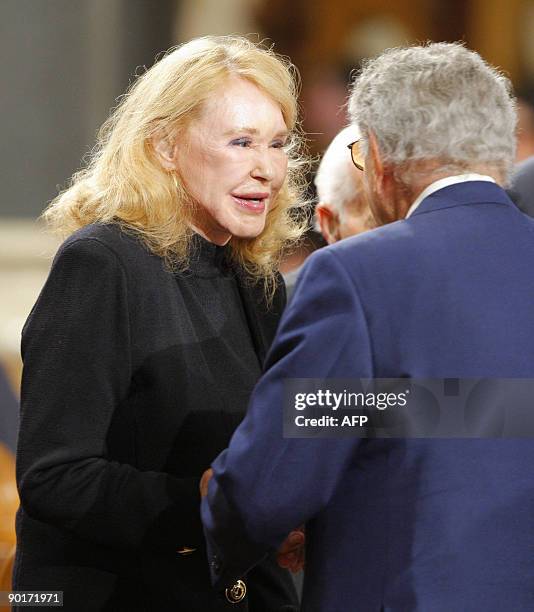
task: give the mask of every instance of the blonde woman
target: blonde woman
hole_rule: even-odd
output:
[[[73,177],[70,187],[52,202],[44,216],[68,236],[55,258],[50,275],[24,329],[22,345],[24,363],[21,428],[18,452],[18,479],[22,506],[17,519],[18,549],[14,577],[17,590],[63,590],[65,611],[128,610],[206,612],[230,609],[271,612],[295,609],[295,595],[289,575],[269,559],[249,574],[242,584],[219,595],[211,590],[199,510],[198,482],[203,472],[226,445],[243,415],[284,304],[284,291],[277,270],[281,250],[298,239],[304,229],[294,212],[300,204],[301,175],[294,68],[270,51],[239,37],[209,37],[194,40],[172,51],[139,78],[104,125],[88,166]]]

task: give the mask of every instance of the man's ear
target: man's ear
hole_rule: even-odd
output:
[[[322,234],[328,244],[332,244],[340,240],[339,225],[339,215],[335,209],[329,204],[321,202],[317,204],[315,212]]]
[[[165,170],[172,171],[177,169],[177,148],[175,138],[168,133],[164,128],[161,128],[155,132],[151,139],[151,144],[157,159]]]
[[[377,197],[371,197],[370,206],[374,217],[380,225],[396,220],[398,217],[391,218],[391,205],[395,202],[397,194],[397,184],[393,173],[389,164],[385,163],[377,142],[376,136],[370,130],[369,135],[369,158],[366,167],[368,171],[366,175],[366,179],[374,184],[371,190],[378,198],[379,202],[376,201]],[[381,211],[376,210],[376,205],[380,205]]]
[[[381,157],[376,137],[372,131],[370,131],[368,136],[369,150],[369,155],[372,166],[373,174],[379,185],[382,182],[385,174],[384,164]]]

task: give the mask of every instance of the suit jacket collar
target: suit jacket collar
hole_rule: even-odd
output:
[[[451,185],[435,192],[426,197],[410,216],[410,218],[435,211],[458,206],[485,204],[497,204],[502,205],[515,206],[504,190],[497,184],[484,181],[471,181]]]

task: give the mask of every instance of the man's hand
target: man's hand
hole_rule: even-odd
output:
[[[296,530],[291,531],[280,547],[277,552],[277,561],[280,566],[284,568],[289,569],[292,573],[296,573],[303,569],[305,562],[305,536],[303,527]]]
[[[305,560],[305,539],[304,528],[302,527],[291,531],[280,547],[277,552],[277,562],[282,567],[290,570],[291,572],[296,573],[303,569]],[[202,475],[199,486],[202,499],[207,495],[209,482],[213,475],[213,471],[210,467]]]
[[[210,480],[213,475],[213,470],[210,468],[204,472],[201,478],[199,488],[200,486],[200,490],[201,498],[203,498],[207,495],[208,491],[208,485]]]

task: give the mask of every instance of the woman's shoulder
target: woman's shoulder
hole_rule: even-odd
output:
[[[93,242],[101,245],[113,251],[135,250],[143,248],[139,240],[129,233],[125,232],[118,224],[111,223],[107,224],[93,223],[85,226],[72,233],[64,242],[59,249],[69,249],[80,242]]]
[[[59,248],[58,256],[67,251],[91,251],[99,254],[104,257],[116,258],[125,266],[155,263],[158,267],[161,266],[161,259],[151,253],[133,231],[127,231],[116,223],[102,224],[93,223],[82,227],[69,236]]]
[[[148,285],[160,285],[167,281],[168,272],[162,259],[151,252],[136,235],[133,231],[126,231],[118,225],[112,224],[90,224],[76,231],[67,238],[60,247],[54,259],[52,266],[52,272],[64,268],[68,270],[86,270],[88,275],[97,274],[102,275],[125,276],[130,287]]]

